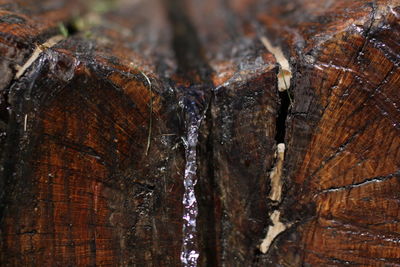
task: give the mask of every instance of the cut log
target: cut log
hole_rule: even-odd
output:
[[[168,42],[161,40],[169,31],[159,4],[153,0],[140,3],[127,4],[121,11],[108,12],[101,17],[101,26],[92,28],[87,33],[78,33],[50,48],[44,47],[34,62],[7,90],[7,103],[12,112],[7,124],[7,138],[2,161],[2,180],[5,186],[2,202],[2,240],[1,261],[3,266],[142,266],[176,266],[180,264],[181,236],[182,223],[181,218],[182,175],[184,165],[182,148],[175,145],[180,142],[177,121],[175,96],[162,81],[155,67],[161,57],[168,58]],[[157,20],[145,19],[148,12],[158,12]]]
[[[268,37],[284,49],[292,64],[294,76],[290,90],[294,100],[288,117],[286,142],[287,148],[284,177],[285,181],[284,202],[279,209],[282,214],[282,221],[294,225],[277,239],[275,244],[261,262],[260,266],[273,263],[289,266],[338,266],[349,265],[372,266],[398,266],[400,257],[399,242],[399,170],[400,164],[399,91],[400,83],[399,56],[400,50],[399,1],[323,1],[272,1],[258,6],[258,20],[267,30]]]
[[[0,152],[3,150],[5,139],[5,130],[9,117],[9,108],[7,104],[7,90],[10,86],[17,73],[21,74],[37,57],[41,44],[52,45],[58,40],[62,38],[60,27],[70,21],[75,16],[79,15],[85,9],[85,5],[78,5],[79,0],[65,1],[61,0],[51,1],[41,1],[40,6],[34,1],[14,1],[4,0],[0,2],[0,54],[1,52],[0,63]]]
[[[85,6],[79,1],[44,1],[41,6],[35,1],[22,0],[14,2],[0,0],[0,74],[0,104],[1,266],[341,266],[346,265],[375,266],[399,266],[400,253],[399,240],[400,140],[399,1],[395,0],[362,1],[268,0],[177,0],[115,1],[116,9],[99,12]],[[88,22],[61,38],[60,21],[69,28],[73,20]]]

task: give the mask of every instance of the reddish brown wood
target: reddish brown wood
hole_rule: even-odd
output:
[[[273,249],[261,265],[274,262],[287,266],[340,266],[350,264],[365,266],[398,266],[400,257],[399,238],[399,160],[399,85],[399,1],[326,1],[322,4],[318,1],[271,1],[259,12],[258,19],[267,29],[267,33],[285,48],[294,68],[294,85],[291,89],[294,100],[287,125],[288,133],[286,139],[288,148],[285,165],[286,171],[285,175],[287,186],[285,203],[280,209],[287,221],[296,224],[277,240]]]
[[[399,2],[395,0],[360,1],[270,0],[178,0],[118,1],[115,9],[101,14],[81,8],[83,18],[90,19],[94,25],[74,33],[50,48],[43,47],[42,52],[21,77],[14,78],[17,71],[16,65],[24,65],[37,45],[60,33],[58,23],[70,24],[78,1],[44,1],[39,7],[36,1],[0,2],[0,84],[1,96],[0,119],[1,266],[179,266],[182,241],[182,204],[185,151],[182,142],[191,108],[206,112],[200,130],[196,195],[199,202],[197,237],[200,266],[399,266],[399,238],[399,93]],[[289,90],[278,93],[278,77],[280,61],[263,44],[266,38],[281,49],[290,63],[293,76]],[[260,245],[274,224],[274,212],[280,212],[279,222],[286,228],[275,238],[265,254],[260,251]],[[271,200],[272,180],[283,163],[282,199]],[[275,153],[279,142],[286,142],[285,159]]]
[[[59,24],[69,22],[74,16],[78,16],[85,8],[81,1],[77,0],[68,1],[60,0],[49,0],[41,1],[39,5],[36,1],[17,0],[13,1],[7,0],[2,0],[0,3],[0,31],[1,35],[0,42],[1,55],[0,64],[0,70],[2,74],[0,78],[0,90],[3,91],[9,84],[16,72],[17,67],[23,65],[32,53],[36,46],[45,42],[49,37],[60,33]]]
[[[169,122],[176,120],[176,112],[169,102],[176,102],[158,76],[153,59],[161,55],[161,46],[147,47],[148,53],[142,52],[145,45],[139,43],[147,26],[153,32],[147,37],[152,38],[167,27],[160,16],[159,22],[145,20],[143,10],[157,10],[154,2],[126,5],[124,10],[110,12],[102,17],[102,27],[91,28],[89,33],[80,33],[44,51],[22,78],[14,82],[8,90],[8,104],[12,111],[7,126],[6,148],[3,152],[3,167],[2,180],[5,184],[3,200],[1,261],[3,266],[28,266],[33,265],[56,266],[122,266],[142,265],[157,266],[178,266],[181,246],[181,211],[183,153],[182,148],[172,149],[179,141],[177,126]],[[126,30],[120,20],[130,25],[141,25],[140,29]],[[148,153],[147,148],[151,119],[151,141]],[[138,46],[129,47],[131,42]]]

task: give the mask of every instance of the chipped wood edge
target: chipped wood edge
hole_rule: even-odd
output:
[[[271,185],[271,189],[269,197],[272,201],[276,201],[279,202],[281,201],[282,187],[282,172],[284,159],[285,145],[286,144],[280,143],[277,147],[277,160],[275,165],[270,174]]]
[[[41,44],[37,46],[32,54],[23,66],[17,66],[16,69],[18,70],[15,76],[15,79],[19,79],[26,71],[36,60],[41,54],[43,52],[47,49],[52,47],[66,38],[62,35],[57,35],[52,37],[42,44]]]
[[[282,196],[282,177],[285,147],[285,143],[280,143],[277,147],[277,152],[276,156],[277,158],[276,163],[272,170],[270,174],[271,186],[271,191],[269,196],[269,200],[280,203]],[[285,224],[280,221],[280,210],[274,210],[269,216],[272,223],[268,228],[266,237],[263,240],[259,248],[262,253],[267,253],[272,243],[279,234],[286,230],[291,225]]]
[[[280,222],[280,211],[276,210],[270,215],[270,218],[273,224],[268,227],[268,231],[267,234],[265,238],[262,242],[260,246],[260,250],[263,254],[267,253],[272,243],[278,235],[287,229],[288,225],[284,224],[285,223]]]

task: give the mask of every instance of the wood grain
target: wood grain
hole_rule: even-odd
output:
[[[287,233],[282,235],[261,265],[274,262],[287,266],[339,266],[348,265],[373,266],[398,266],[400,255],[398,240],[399,226],[398,222],[399,180],[399,93],[399,79],[398,56],[399,52],[398,1],[377,1],[369,3],[362,1],[327,1],[322,5],[316,1],[272,1],[265,9],[268,13],[260,12],[258,18],[272,38],[276,37],[279,43],[291,58],[294,69],[294,85],[291,89],[294,100],[287,123],[288,134],[286,138],[288,149],[285,166],[287,186],[285,203],[281,208],[287,221],[296,223]]]
[[[0,261],[2,266],[179,266],[182,241],[185,150],[183,142],[191,109],[204,114],[197,146],[198,183],[195,189],[200,211],[197,220],[198,266],[399,266],[400,123],[399,18],[400,4],[398,0],[355,1],[277,0],[181,0],[116,1],[114,9],[100,12],[89,9],[79,1],[4,1],[0,1],[0,172],[1,244]],[[39,46],[60,33],[59,22],[70,26],[74,18],[88,23],[51,47]],[[18,66],[24,65],[38,46],[38,57],[17,77]],[[292,77],[287,91],[281,84],[290,73]],[[278,66],[286,59],[291,66]],[[279,233],[269,233],[269,229],[278,229]]]
[[[144,3],[130,4],[120,11],[110,11],[102,17],[102,25],[90,29],[90,39],[86,33],[78,33],[52,48],[46,49],[21,78],[13,83],[9,90],[8,101],[12,111],[7,127],[6,147],[3,153],[4,168],[2,175],[5,185],[3,201],[1,262],[6,266],[132,266],[144,264],[150,266],[176,266],[179,262],[181,226],[182,169],[184,165],[182,148],[172,149],[179,141],[177,125],[169,123],[176,120],[175,101],[162,81],[155,67],[154,58],[162,53],[149,46],[145,54],[142,49],[149,41],[144,40],[143,30],[148,26],[150,38],[165,29],[161,15],[157,23],[149,23],[140,12],[144,10],[160,10],[154,2]],[[127,31],[120,21],[125,15],[124,23],[142,27]],[[149,138],[151,143],[147,154],[147,146]],[[158,48],[157,43],[151,43]]]

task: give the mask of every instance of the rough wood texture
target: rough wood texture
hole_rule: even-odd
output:
[[[2,0],[0,3],[0,47],[1,51],[0,66],[0,93],[8,86],[16,71],[17,67],[22,65],[32,53],[36,45],[44,43],[49,37],[59,33],[58,23],[70,21],[72,17],[80,14],[85,7],[80,0],[65,1],[63,0],[47,0],[39,3],[35,1],[17,0],[13,1],[7,0]]]
[[[260,240],[263,236],[267,225],[268,207],[266,198],[269,189],[268,172],[274,161],[276,129],[275,125],[279,101],[276,85],[277,66],[272,54],[267,51],[253,30],[246,28],[244,19],[236,15],[230,4],[225,1],[186,1],[188,11],[198,32],[199,39],[204,49],[205,56],[213,71],[212,78],[214,90],[203,135],[204,144],[200,150],[205,160],[199,164],[203,172],[199,179],[199,197],[202,201],[199,214],[200,230],[204,252],[200,257],[201,266],[250,266],[254,260]],[[207,230],[201,229],[204,224]]]
[[[85,5],[79,4],[80,0],[65,1],[61,0],[53,1],[41,1],[40,6],[34,1],[13,1],[5,0],[0,2],[0,80],[0,150],[2,150],[5,140],[5,125],[8,121],[7,90],[19,69],[25,64],[38,46],[46,42],[50,37],[60,34],[59,25],[64,22],[70,21],[74,16],[79,14],[85,9]]]
[[[263,8],[259,6],[258,20],[265,26],[270,37],[285,49],[293,64],[294,81],[291,90],[294,100],[288,119],[286,140],[288,149],[285,164],[285,176],[286,182],[285,201],[281,208],[284,220],[295,224],[287,232],[279,237],[263,264],[280,264],[284,266],[336,266],[349,265],[372,266],[398,266],[400,257],[399,242],[399,189],[400,99],[398,90],[400,86],[399,53],[399,1],[325,1],[323,5],[318,1],[271,1]]]
[[[399,57],[400,51],[399,0],[362,1],[270,0],[176,0],[117,1],[117,8],[101,14],[82,8],[83,17],[92,23],[51,47],[43,47],[38,57],[21,76],[14,79],[18,65],[23,65],[38,45],[59,33],[58,22],[71,23],[77,1],[45,1],[41,6],[35,1],[0,2],[0,58],[1,238],[1,266],[181,266],[185,149],[183,142],[191,116],[205,112],[197,145],[198,181],[196,193],[199,204],[196,240],[199,254],[198,266],[400,266],[399,204],[400,84]],[[280,84],[291,71],[293,77],[287,91]],[[279,68],[282,57],[290,63],[291,70]],[[285,56],[276,54],[280,48]]]
[[[7,138],[3,158],[2,180],[5,185],[2,206],[2,246],[1,261],[4,266],[132,266],[138,265],[159,266],[178,266],[181,244],[181,208],[183,162],[182,149],[172,149],[179,140],[176,121],[175,100],[157,76],[154,63],[161,55],[151,47],[144,51],[142,41],[147,45],[152,42],[140,39],[164,36],[158,32],[165,31],[161,14],[157,22],[146,20],[144,14],[157,10],[156,3],[149,1],[141,4],[125,5],[125,10],[106,13],[102,19],[102,26],[90,29],[90,39],[84,33],[73,36],[42,53],[21,79],[15,81],[8,90],[8,104],[12,112],[7,125]],[[146,154],[150,125],[152,131],[150,148]],[[157,49],[162,47],[155,42]]]

